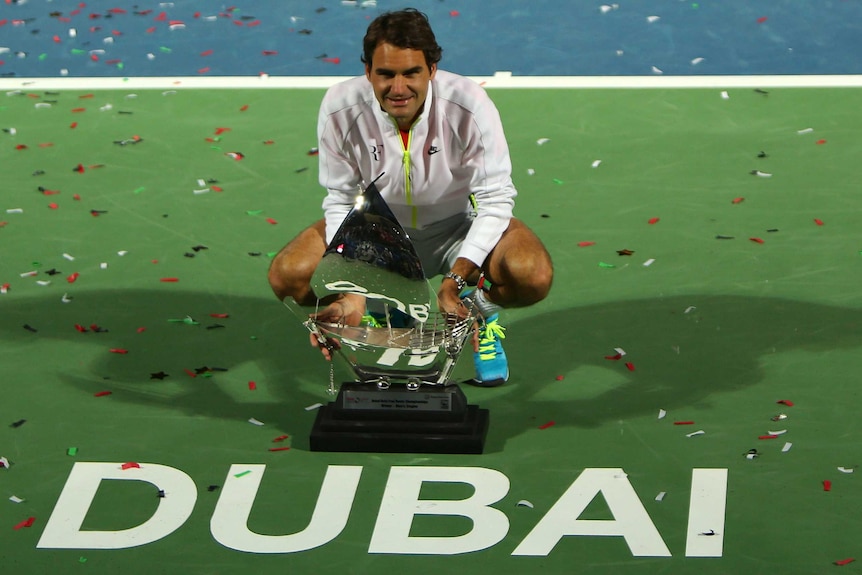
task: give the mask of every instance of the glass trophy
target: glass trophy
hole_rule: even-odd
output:
[[[477,312],[468,306],[466,315],[444,314],[437,309],[436,294],[428,282],[414,246],[373,182],[359,196],[328,246],[311,280],[312,288],[318,299],[316,308],[301,307],[288,297],[284,302],[333,357],[346,361],[356,378],[336,388],[331,364],[328,390],[336,399],[319,409],[310,438],[311,451],[411,452],[420,453],[482,453],[488,426],[488,411],[467,403],[464,393],[450,376],[475,327]],[[357,326],[323,321],[321,311],[334,300],[347,294],[362,296],[365,301],[365,314]]]

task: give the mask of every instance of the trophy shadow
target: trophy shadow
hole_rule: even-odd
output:
[[[513,376],[501,389],[464,388],[471,402],[491,411],[491,428],[485,452],[502,451],[505,441],[552,419],[556,425],[587,428],[613,421],[704,403],[713,394],[733,392],[763,382],[762,357],[778,352],[819,351],[862,346],[862,310],[773,298],[703,295],[686,296],[620,301],[548,311],[508,323],[506,347]],[[70,304],[60,304],[56,296],[15,300],[0,320],[0,340],[18,343],[27,338],[70,346],[53,347],[57,381],[90,394],[104,388],[115,390],[113,400],[211,418],[246,421],[251,416],[294,436],[293,448],[306,449],[313,418],[305,407],[327,401],[328,365],[308,343],[307,332],[292,314],[273,298],[224,295],[204,292],[129,289],[79,293]],[[237,392],[248,385],[231,374],[249,362],[261,376],[268,400],[237,399]],[[9,363],[9,374],[45,359],[22,353]],[[351,373],[345,365],[337,367],[338,381],[349,381]],[[79,352],[81,343],[106,351],[97,355]],[[26,345],[20,348],[42,355],[45,348]],[[622,348],[627,355],[614,361],[615,348]],[[128,354],[106,353],[111,349],[126,349]],[[87,333],[78,332],[76,324],[89,326]],[[170,374],[164,381],[152,378],[159,373]],[[93,333],[91,323],[107,330]],[[226,318],[212,318],[214,312],[230,315]],[[21,328],[25,325],[39,330],[35,333]],[[200,377],[211,376],[202,386]]]

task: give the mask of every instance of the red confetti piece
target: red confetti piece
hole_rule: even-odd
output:
[[[81,113],[86,111],[86,108],[80,107],[76,108],[74,108],[70,111],[73,113]]]
[[[139,469],[141,467],[139,463],[133,462],[129,462],[122,464],[121,469],[126,470],[134,468],[138,468]]]
[[[230,131],[231,131],[231,128],[227,127],[217,127],[215,131],[215,135],[220,135],[225,132]]]
[[[838,566],[842,566],[846,565],[855,561],[855,558],[847,558],[842,560],[837,560],[833,563]]]
[[[289,437],[288,435],[282,435],[277,437],[272,440],[274,442],[279,442],[283,441]]]
[[[19,523],[14,526],[14,529],[17,530],[24,528],[28,528],[32,526],[33,525],[35,521],[35,517],[29,517],[29,518]]]
[[[97,392],[93,395],[96,397],[102,397],[107,396],[112,394],[112,392],[110,391],[99,391],[101,392]]]
[[[775,403],[782,404],[788,406],[793,406],[794,404],[792,401],[783,399],[778,401]]]
[[[256,382],[252,381],[250,381],[249,380],[248,385],[249,390],[255,390],[257,389]]]
[[[456,17],[460,16],[460,12],[456,10],[453,10],[448,14],[452,17]]]
[[[278,51],[274,50],[263,50],[262,53],[265,56],[269,56],[278,55]]]
[[[562,375],[557,375],[555,379],[558,381],[562,381],[564,378],[564,376]]]
[[[141,333],[142,333],[147,330],[146,329],[145,327],[140,327],[136,329],[136,332],[140,334]]]
[[[816,142],[817,145],[822,145],[828,142],[824,139],[821,139]]]
[[[216,192],[220,192],[223,191],[223,188],[216,186],[213,185],[212,187],[211,185],[211,189]]]
[[[741,203],[746,199],[743,197],[738,197],[732,200],[732,204],[737,204]]]
[[[81,164],[79,163],[74,170],[75,171],[79,173],[84,173],[85,169],[85,167]]]
[[[175,283],[179,281],[179,278],[173,277],[167,277],[163,278],[160,278],[160,282],[167,283]]]
[[[629,362],[625,363],[625,364],[628,370],[633,372],[634,370],[635,372],[635,367],[633,363]]]
[[[185,23],[181,20],[169,20],[169,26],[183,26],[184,24]]]
[[[767,21],[768,18],[766,17],[760,17],[757,19],[757,23],[760,24],[761,24]]]
[[[270,448],[267,450],[271,452],[286,451],[291,449],[291,448],[286,446],[284,447],[278,447]]]
[[[80,195],[76,193],[76,194],[73,195],[73,199],[77,201],[79,201],[81,199]]]
[[[191,377],[194,378],[198,377],[197,376],[197,374],[191,370],[184,368],[185,373]]]
[[[772,434],[768,434],[766,435],[762,435],[757,438],[760,440],[766,440],[775,439],[779,437],[780,436]]]
[[[696,422],[689,420],[685,421],[676,421],[675,420],[674,425],[692,425]]]
[[[245,25],[248,27],[255,27],[260,25],[262,21],[258,20],[254,20]]]
[[[27,145],[23,144],[19,144],[14,148],[17,150],[24,150],[28,149]]]
[[[210,317],[217,318],[226,318],[230,317],[229,314],[225,313],[212,313],[211,312]]]
[[[61,39],[58,35],[54,35],[53,37],[53,41],[56,43],[61,43]]]
[[[59,206],[57,203],[51,202],[53,203],[49,203],[48,207],[55,210],[59,208]]]
[[[539,429],[542,430],[546,429],[555,425],[555,421],[551,420],[546,423],[539,426]]]
[[[240,111],[248,111],[246,110],[250,107],[247,105],[243,105],[242,107],[241,105]]]
[[[580,247],[588,247],[596,244],[592,241],[582,241],[577,244],[579,248]]]
[[[823,486],[823,490],[826,491],[831,491],[831,489],[832,485],[830,480],[825,480],[822,482]]]
[[[157,15],[154,19],[156,21],[165,21],[167,20],[167,16],[166,12],[161,12],[161,13]]]
[[[204,57],[212,55],[214,52],[211,48],[200,53],[200,56]]]
[[[603,357],[607,360],[615,361],[619,360],[623,357],[621,353],[620,355],[618,352],[618,354],[611,356],[605,356]]]
[[[241,21],[237,20],[233,20],[233,24],[240,27],[244,26],[244,23]]]
[[[127,350],[123,348],[112,348],[109,350],[111,354],[112,353],[124,355],[128,353],[128,350]]]
[[[652,225],[657,223],[660,219],[660,218],[655,217],[648,220],[648,224]]]
[[[79,324],[75,324],[75,328],[78,332],[85,333],[88,331],[85,327]]]
[[[752,237],[751,236],[750,241],[760,244],[764,244],[765,242],[762,238],[756,237]]]
[[[210,71],[210,67],[205,67],[197,70],[197,73],[200,74],[204,74],[209,72]]]
[[[814,220],[815,224],[819,226],[823,226],[824,224],[824,223],[821,219],[815,218]]]
[[[274,225],[278,223],[275,219],[271,218],[266,218],[266,222],[270,224]]]
[[[68,283],[73,283],[77,280],[79,276],[79,272],[74,272],[66,278]]]
[[[146,33],[150,34],[155,33],[155,32],[157,28],[155,27],[150,27],[146,29]]]
[[[336,57],[330,57],[321,59],[325,62],[335,64],[340,64],[340,58]]]

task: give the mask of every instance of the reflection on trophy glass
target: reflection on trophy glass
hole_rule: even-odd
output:
[[[436,294],[427,281],[419,257],[405,232],[373,183],[359,196],[327,248],[312,278],[312,288],[318,299],[317,309],[301,308],[288,297],[284,302],[323,345],[346,360],[360,383],[376,383],[380,389],[403,383],[409,390],[418,390],[421,385],[445,386],[474,324],[476,312],[469,309],[466,318],[442,313],[437,309]],[[314,315],[340,294],[356,294],[366,297],[366,311],[360,326],[330,323],[315,319]]]

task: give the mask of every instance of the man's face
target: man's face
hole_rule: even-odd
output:
[[[401,129],[406,130],[410,128],[425,100],[428,91],[429,83],[436,73],[436,63],[429,69],[423,52],[419,50],[399,48],[387,43],[380,43],[373,52],[371,64],[366,66],[366,76],[371,83],[376,97],[384,111],[394,118]]]

